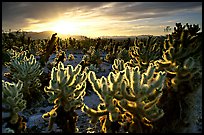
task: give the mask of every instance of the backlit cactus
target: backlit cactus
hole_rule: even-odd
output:
[[[42,96],[41,90],[40,92],[39,88],[41,85],[39,78],[39,77],[42,73],[43,72],[41,67],[39,63],[36,60],[34,56],[34,55],[31,54],[30,57],[27,57],[27,53],[28,52],[24,51],[16,54],[12,57],[9,68],[12,78],[11,79],[16,82],[20,79],[23,83],[24,84],[22,90],[24,97],[25,100],[28,101],[28,106],[35,101],[36,101],[36,97],[38,99],[44,98]],[[35,100],[32,100],[32,98],[35,94]]]
[[[171,61],[172,63],[177,62],[179,64],[183,63],[185,59],[189,57],[190,56],[194,57],[192,56],[199,54],[200,48],[201,50],[201,45],[197,44],[195,44],[195,42],[198,37],[196,36],[191,37],[191,36],[188,35],[187,31],[183,31],[181,36],[179,40],[176,40],[172,38],[172,35],[169,35],[167,40],[165,40],[164,47],[164,48],[168,50],[163,54],[162,59],[163,57],[164,61]]]
[[[20,81],[18,81],[17,85],[16,83],[12,83],[6,82],[3,80],[2,81],[2,114],[3,112],[2,118],[5,119],[9,119],[10,126],[11,125],[16,125],[19,126],[19,128],[17,129],[12,129],[15,130],[17,132],[23,132],[25,130],[26,126],[25,122],[22,122],[20,124],[22,124],[22,127],[20,127],[20,125],[18,125],[20,120],[21,121],[21,119],[18,113],[22,111],[26,108],[26,100],[23,99],[23,92],[22,94],[23,83]],[[7,116],[5,115],[8,114]]]
[[[63,132],[75,132],[77,131],[76,124],[77,118],[77,114],[73,111],[79,108],[83,105],[83,96],[85,95],[86,83],[86,73],[81,73],[81,65],[78,65],[74,68],[70,65],[67,66],[67,68],[64,68],[64,64],[61,62],[59,62],[58,67],[53,67],[52,70],[51,75],[51,79],[49,83],[49,86],[44,89],[47,94],[49,97],[48,99],[49,103],[54,103],[55,105],[53,109],[49,112],[43,115],[44,120],[45,119],[49,118],[50,121],[49,130],[51,130],[53,122],[50,122],[53,120],[53,116],[57,117],[56,120],[59,126],[61,126],[63,130]]]
[[[114,77],[114,73],[111,72],[109,75],[108,79],[103,76],[101,79],[97,79],[96,76],[95,72],[91,71],[90,71],[88,75],[89,82],[91,83],[93,88],[94,92],[96,92],[102,102],[98,105],[98,109],[96,110],[92,109],[85,105],[84,104],[83,111],[86,112],[90,117],[91,115],[91,120],[89,121],[93,124],[97,124],[96,123],[100,118],[102,129],[101,131],[105,133],[108,132],[115,132],[112,127],[114,123],[119,123],[117,122],[119,115],[119,108],[117,107],[118,103],[116,102],[119,102],[115,99],[115,95],[117,98],[121,98],[121,94],[117,93],[118,89],[119,89],[122,87],[118,84],[120,84],[120,81],[122,81],[122,74],[118,73],[119,74],[118,77]]]
[[[130,51],[125,49],[124,47],[122,50],[120,50],[117,56],[118,59],[122,59],[126,62],[130,60],[131,59],[130,55]]]
[[[199,72],[200,70],[201,64],[199,61],[201,53],[201,47],[202,43],[197,40],[202,36],[194,32],[198,30],[196,26],[192,27],[193,26],[190,27],[187,23],[188,29],[185,29],[186,25],[182,26],[179,22],[179,24],[176,24],[177,28],[175,26],[175,30],[172,34],[167,36],[169,37],[165,40],[164,44],[164,48],[166,51],[164,52],[161,60],[155,61],[155,63],[158,63],[158,70],[164,70],[169,74],[178,76],[175,78],[179,79],[178,78],[182,79],[181,77],[185,78],[186,74],[193,76],[195,75],[194,72]],[[194,68],[194,70],[190,70],[190,68],[186,68],[186,67],[190,61],[191,64]],[[188,78],[189,81],[192,78]],[[174,80],[174,84],[176,83]]]
[[[114,59],[114,64],[113,62],[112,68],[114,73],[117,73],[125,69],[125,65],[126,67],[124,60]]]
[[[85,55],[83,57],[81,63],[83,60],[83,65],[86,66],[90,66],[92,64],[97,66],[98,67],[102,62],[102,57],[101,59],[99,49],[95,49],[95,47],[94,46],[90,46],[88,51],[86,51]],[[84,67],[83,68],[84,70]]]
[[[125,69],[125,80],[121,83],[122,87],[126,87],[127,88],[120,92],[122,94],[124,98],[119,102],[121,106],[122,107],[127,111],[132,118],[132,121],[127,123],[131,124],[129,126],[129,132],[145,132],[142,128],[141,124],[152,127],[152,122],[153,122],[161,118],[164,114],[163,110],[158,108],[157,105],[162,95],[163,91],[162,91],[164,84],[166,73],[164,72],[155,73],[156,66],[152,64],[150,64],[146,72],[142,74],[140,73],[138,65],[137,67],[131,68],[128,65]]]
[[[133,68],[129,66],[126,66],[125,69],[116,73],[111,72],[108,76],[108,78],[103,77],[97,80],[95,73],[91,71],[88,75],[88,79],[92,85],[93,89],[99,97],[102,102],[98,106],[97,110],[92,109],[85,105],[84,104],[83,111],[86,112],[91,118],[91,123],[96,124],[97,120],[101,120],[102,132],[116,132],[122,126],[127,129],[128,132],[144,132],[141,127],[141,123],[147,126],[152,126],[150,123],[159,119],[164,115],[163,111],[156,106],[162,94],[162,90],[165,78],[165,72],[160,72],[156,74],[155,71],[156,67],[152,64],[150,64],[146,72],[141,75],[138,67]],[[126,120],[127,116],[132,117],[128,121]],[[119,125],[118,128],[113,128],[114,126]]]
[[[108,52],[105,57],[105,60],[111,63],[115,62],[114,61],[115,58],[116,60],[119,51],[118,47],[119,49],[119,43],[117,43],[113,42],[115,43],[110,43],[108,47],[109,48],[111,49],[108,49]]]
[[[151,36],[149,36],[148,39],[142,39],[138,40],[136,37],[134,43],[135,46],[131,48],[130,54],[133,60],[132,62],[135,62],[140,68],[140,69],[144,68],[145,69],[148,67],[149,63],[154,61],[160,59],[161,55],[160,57],[160,49],[163,49],[159,47],[161,46],[160,45],[157,41],[157,38],[155,38]]]
[[[68,56],[68,60],[71,61],[73,61],[75,58],[73,54],[69,54]]]
[[[176,76],[172,79],[171,78],[172,87],[173,87],[175,91],[179,92],[180,91],[182,93],[184,89],[181,89],[180,86],[184,85],[185,82],[189,85],[190,89],[189,89],[190,91],[189,92],[197,88],[195,87],[194,87],[196,82],[190,80],[193,80],[193,77],[200,77],[202,76],[201,71],[202,70],[200,66],[196,60],[191,57],[189,57],[189,58],[185,60],[183,66],[176,68],[178,69],[174,72]],[[185,93],[182,94],[186,94],[188,93],[185,89]],[[199,83],[198,81],[197,83]]]
[[[67,57],[66,58],[66,53],[64,51],[60,51],[56,56],[54,60],[55,64],[55,67],[59,65],[58,64],[61,60],[62,63],[66,61]]]
[[[195,24],[193,27],[187,24],[182,26],[179,22],[174,29],[174,32],[166,39],[164,43],[164,47],[165,51],[163,52],[162,59],[158,60],[153,63],[157,64],[157,71],[167,71],[167,76],[165,82],[166,87],[167,91],[165,91],[161,99],[160,106],[165,110],[166,110],[164,119],[157,123],[160,129],[158,130],[166,130],[163,132],[167,132],[173,130],[176,132],[181,132],[182,129],[186,127],[184,123],[191,123],[190,117],[189,117],[192,113],[192,109],[191,105],[193,101],[191,94],[193,94],[197,90],[201,83],[202,75],[202,71],[201,67],[200,59],[202,55],[202,37],[198,32],[199,30]],[[170,123],[166,123],[167,119],[171,119]],[[170,106],[166,106],[167,103]],[[187,25],[187,30],[186,28]]]

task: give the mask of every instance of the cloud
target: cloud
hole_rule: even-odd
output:
[[[27,23],[34,24],[41,22],[40,21],[40,20],[35,19],[31,18],[26,18]]]
[[[141,30],[141,29],[146,30],[150,29],[155,30],[159,28],[159,26],[172,25],[177,21],[182,21],[182,19],[178,17],[187,13],[193,16],[192,13],[196,14],[198,20],[202,13],[202,2],[2,2],[2,25],[4,29],[13,28],[23,28],[21,27],[30,28],[44,28],[45,26],[49,26],[53,23],[58,20],[65,20],[70,21],[73,23],[77,23],[83,29],[88,31],[87,28],[91,31],[96,31],[100,30],[104,32],[106,31],[123,32]],[[202,22],[200,17],[199,22]]]
[[[186,11],[190,11],[196,8],[201,7],[202,7],[202,3],[200,2],[140,2],[132,3],[126,2],[128,3],[123,2],[121,3],[117,3],[113,5],[113,7],[106,11],[104,12],[108,13],[107,15],[111,17],[115,17],[122,20],[131,19],[138,19],[151,18],[167,16],[176,14],[182,12]]]

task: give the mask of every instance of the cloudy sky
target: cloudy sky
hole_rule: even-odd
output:
[[[168,26],[174,27],[176,22],[180,22],[183,24],[189,23],[190,24],[199,24],[202,32],[202,2],[2,2],[2,30],[8,30],[10,29],[15,30],[20,29],[24,30],[40,32],[41,31],[53,31],[64,34],[74,34],[83,35],[91,37],[106,36],[134,36],[146,34],[159,35],[165,35],[164,28]]]

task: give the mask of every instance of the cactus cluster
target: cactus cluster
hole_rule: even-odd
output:
[[[199,61],[199,57],[202,56],[201,53],[201,44],[203,43],[196,41],[198,40],[200,36],[194,32],[198,30],[196,26],[192,27],[193,26],[187,24],[187,29],[185,29],[186,25],[182,26],[179,22],[174,29],[175,29],[174,33],[171,34],[173,35],[168,35],[168,37],[165,41],[164,44],[164,48],[165,50],[162,56],[163,59],[156,61],[155,62],[155,63],[159,63],[158,65],[158,69],[160,70],[164,70],[168,73],[173,75],[177,75],[171,81],[171,83],[172,81],[174,86],[178,86],[177,82],[181,82],[185,80],[192,80],[192,78],[196,75],[198,75],[201,70],[201,64]],[[179,87],[175,88],[178,89],[178,88]]]
[[[116,57],[112,52],[111,54],[110,52],[106,54],[105,59],[107,61],[111,63],[113,63],[114,59],[116,59]]]
[[[34,57],[35,56],[31,54],[30,57],[27,57],[27,53],[28,52],[24,51],[20,53],[15,53],[15,54],[12,58],[9,67],[10,73],[13,81],[16,82],[20,79],[23,83],[24,84],[22,90],[24,97],[25,100],[28,101],[28,107],[33,101],[32,97],[35,95],[36,96],[34,101],[36,101],[36,97],[41,99],[42,97],[43,99],[42,94],[39,88],[41,85],[39,77],[42,73],[43,72],[41,67]]]
[[[103,48],[106,50],[109,50],[105,57],[105,60],[111,63],[112,63],[115,61],[113,60],[117,58],[117,54],[119,51],[118,47],[119,49],[119,43],[113,44],[112,42],[108,47],[111,49],[107,49]]]
[[[61,60],[62,63],[66,61],[67,57],[66,58],[66,53],[64,51],[60,51],[56,56],[54,60],[55,65],[54,63],[55,68],[57,65],[58,67],[58,64]]]
[[[114,59],[114,64],[113,62],[112,68],[114,73],[117,73],[124,70],[127,64],[127,63],[124,62],[124,60],[116,59]]]
[[[94,71],[95,73],[99,73],[99,69],[96,65],[92,64],[89,65],[91,66],[85,67],[85,72],[88,73],[90,71]]]
[[[86,73],[81,73],[81,65],[78,64],[74,69],[73,66],[69,65],[65,68],[63,63],[59,61],[58,67],[53,67],[52,70],[51,75],[51,79],[48,87],[46,86],[44,90],[49,97],[48,99],[49,103],[54,103],[55,105],[53,109],[49,112],[48,112],[42,116],[45,120],[49,120],[49,130],[53,129],[52,128],[53,122],[53,118],[57,117],[56,120],[59,126],[61,126],[64,132],[75,132],[77,131],[76,124],[77,118],[77,114],[73,111],[79,108],[83,105],[83,96],[85,95],[86,83]],[[60,118],[60,117],[64,117],[65,118]]]
[[[198,25],[191,25],[187,24],[183,26],[177,22],[174,28],[174,32],[165,38],[163,43],[156,37],[150,36],[146,39],[140,39],[136,38],[133,45],[130,38],[126,41],[115,41],[104,39],[100,39],[94,40],[87,38],[83,41],[69,38],[64,41],[56,36],[57,33],[53,34],[51,40],[37,40],[25,39],[25,33],[20,34],[4,33],[2,39],[3,52],[5,52],[3,59],[4,65],[8,67],[9,73],[3,74],[13,83],[2,81],[2,122],[8,122],[1,132],[10,133],[19,133],[26,132],[26,124],[19,113],[35,104],[37,100],[41,102],[44,98],[43,94],[47,94],[49,103],[53,105],[53,108],[41,116],[44,120],[49,122],[48,129],[51,132],[55,123],[63,132],[68,133],[78,132],[77,124],[78,116],[76,110],[80,109],[90,117],[90,123],[95,125],[100,121],[101,132],[106,133],[129,132],[127,133],[168,132],[179,132],[190,123],[192,111],[192,105],[194,98],[192,95],[201,84],[202,74],[202,32],[198,33],[200,29]],[[81,62],[75,67],[63,64],[67,58],[69,61],[74,60],[74,55],[70,54],[66,58],[66,53],[62,50],[82,48],[82,43],[85,48],[83,50],[84,55]],[[103,61],[100,53],[102,47],[107,53],[105,60],[112,64],[112,70],[107,77],[99,77],[95,74],[101,72],[99,64]],[[101,102],[96,108],[92,108],[84,103],[84,97],[90,87],[98,96]],[[57,55],[53,63],[46,64],[50,56],[55,51]],[[41,67],[46,65],[52,72],[44,73]],[[40,56],[40,63],[35,59],[34,55]],[[44,88],[44,92],[39,90]]]
[[[167,75],[165,83],[167,91],[166,90],[161,99],[162,101],[160,104],[165,111],[166,109],[166,115],[164,119],[158,123],[159,126],[168,127],[167,131],[174,130],[180,132],[185,125],[184,123],[191,123],[190,115],[192,114],[192,107],[190,106],[193,102],[191,94],[197,90],[201,83],[202,75],[202,71],[201,67],[200,58],[202,55],[201,48],[202,44],[201,40],[201,36],[198,32],[199,30],[196,25],[192,26],[187,24],[183,26],[179,23],[177,23],[173,33],[164,41],[164,51],[161,59],[154,62],[157,66],[157,71],[166,71]],[[171,119],[171,122],[165,123],[166,119]],[[169,103],[169,106],[164,105]],[[186,28],[187,25],[187,30]]]
[[[130,60],[131,59],[130,55],[130,51],[125,49],[126,48],[124,48],[120,50],[117,56],[117,59],[121,59],[125,61],[126,62]]]
[[[17,129],[12,129],[8,131],[15,130],[17,132],[24,131],[26,127],[26,123],[21,121],[22,118],[20,117],[18,113],[22,111],[26,108],[26,100],[23,99],[23,95],[22,90],[23,86],[23,82],[19,81],[18,81],[17,85],[16,83],[12,83],[6,82],[3,80],[2,81],[2,118],[6,120],[7,118],[9,121],[10,125],[15,125],[19,126],[18,127]],[[21,125],[17,125],[20,122],[22,122],[19,124]]]
[[[158,108],[156,104],[158,103],[162,95],[163,91],[162,91],[164,84],[166,73],[164,72],[155,73],[156,66],[151,63],[150,64],[145,73],[141,74],[138,66],[131,68],[128,66],[126,67],[125,72],[126,82],[125,80],[123,85],[127,85],[125,91],[122,93],[124,97],[121,102],[121,106],[127,110],[130,114],[132,114],[133,118],[129,128],[130,132],[144,132],[140,126],[142,125],[138,122],[138,119],[142,121],[142,123],[146,125],[147,126],[152,126],[152,122],[153,122],[161,118],[164,114],[163,110]],[[133,128],[137,125],[140,125],[137,129]]]
[[[171,79],[171,86],[175,92],[179,92],[180,95],[185,94],[189,94],[187,93],[194,91],[192,90],[197,89],[198,85],[196,85],[200,82],[195,82],[193,78],[200,77],[202,76],[201,71],[202,70],[200,66],[196,60],[191,57],[189,57],[184,61],[183,65],[180,65],[176,67],[174,72],[172,71],[171,70],[171,74],[173,74],[176,76]],[[188,92],[187,92],[186,88],[183,87],[184,84],[189,87]]]
[[[95,49],[95,47],[94,46],[90,46],[89,50],[87,52],[87,56],[86,60],[87,58],[87,63],[92,64],[96,64],[97,66],[102,63],[101,57],[100,54],[99,49]]]
[[[33,39],[32,41],[30,37],[28,38],[29,40],[28,49],[30,53],[36,56],[38,45],[37,47],[35,43]]]
[[[133,60],[131,61],[133,62],[141,68],[147,69],[146,68],[148,67],[149,63],[154,61],[160,59],[161,55],[160,57],[160,49],[163,49],[159,46],[161,45],[157,42],[157,38],[155,38],[151,36],[149,36],[148,39],[143,39],[137,40],[139,39],[135,38],[134,45],[134,47],[131,47],[131,49],[130,54]]]
[[[137,129],[141,129],[141,123],[149,126],[152,122],[157,120],[163,116],[163,111],[157,107],[156,103],[157,104],[162,94],[163,83],[165,79],[165,72],[160,72],[156,74],[154,72],[156,68],[153,64],[150,64],[148,68],[146,73],[141,74],[138,66],[134,68],[130,67],[131,66],[126,66],[123,70],[116,73],[111,72],[106,79],[104,76],[97,80],[95,73],[91,71],[88,75],[88,80],[92,85],[93,89],[99,97],[102,102],[98,106],[97,110],[92,109],[85,105],[84,104],[83,111],[86,112],[91,118],[91,123],[96,124],[97,121],[100,120],[102,127],[102,132],[116,132],[121,126],[129,132],[143,132],[142,130],[138,131],[135,131],[135,127],[137,124]],[[118,129],[114,129],[114,125],[118,125]],[[129,118],[127,121],[127,116]]]

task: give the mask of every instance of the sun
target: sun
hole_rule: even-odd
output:
[[[56,32],[60,34],[77,34],[79,31],[79,26],[76,25],[78,24],[73,22],[61,20],[59,21],[54,22],[53,27],[52,25],[52,29],[55,33]]]

